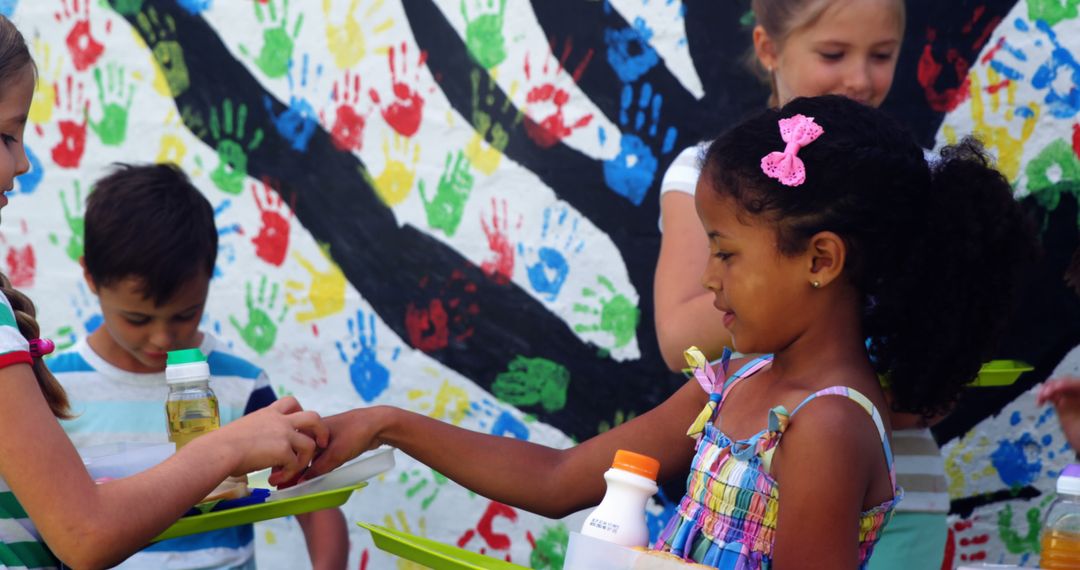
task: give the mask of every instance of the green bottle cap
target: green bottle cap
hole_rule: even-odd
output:
[[[167,352],[167,365],[178,365],[202,362],[206,362],[206,357],[199,348],[187,349]]]

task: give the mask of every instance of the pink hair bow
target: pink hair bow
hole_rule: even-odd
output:
[[[805,167],[803,162],[797,155],[800,149],[806,146],[818,138],[824,132],[822,127],[814,122],[813,118],[798,114],[792,117],[779,120],[779,126],[782,138],[787,144],[783,152],[772,152],[761,159],[761,169],[768,177],[777,179],[786,186],[800,186],[805,180]]]

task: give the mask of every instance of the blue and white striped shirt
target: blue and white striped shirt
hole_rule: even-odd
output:
[[[163,443],[168,441],[164,403],[168,392],[164,373],[134,373],[122,370],[104,360],[83,339],[75,347],[49,360],[48,365],[68,394],[75,419],[60,422],[77,448],[121,442]],[[245,525],[154,543],[116,568],[124,569],[167,569],[254,568],[254,534],[252,525]],[[218,398],[222,425],[269,404],[276,399],[265,372],[256,366],[226,351],[218,339],[204,333],[200,348],[207,357],[211,375],[210,385]]]

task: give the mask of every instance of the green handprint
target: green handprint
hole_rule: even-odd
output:
[[[139,13],[142,9],[145,0],[109,0],[110,7],[119,14],[126,16]]]
[[[1021,536],[1019,532],[1013,528],[1013,511],[1012,506],[1007,504],[997,515],[997,523],[999,536],[1007,551],[1013,554],[1039,553],[1041,549],[1040,536],[1041,536],[1043,512],[1053,500],[1053,495],[1043,499],[1037,507],[1033,507],[1027,510],[1025,517],[1028,529],[1025,535]]]
[[[1070,143],[1063,139],[1058,139],[1048,145],[1026,165],[1027,187],[1030,193],[1048,213],[1056,210],[1064,193],[1080,197],[1080,162]],[[1051,177],[1051,173],[1056,173],[1056,180]],[[1076,222],[1080,228],[1080,216]]]
[[[564,523],[558,522],[554,526],[546,527],[536,540],[534,549],[530,557],[530,567],[536,570],[560,570],[564,565],[569,536],[568,529]]]
[[[466,6],[466,0],[461,0],[460,9],[466,23],[466,42],[468,51],[477,62],[486,69],[490,69],[500,64],[506,57],[505,41],[503,34],[503,29],[506,4],[506,0],[468,0],[474,9],[474,17],[470,19]]]
[[[236,110],[235,117],[232,100],[226,99],[222,105],[220,116],[216,108],[210,109],[210,135],[215,143],[219,161],[218,165],[211,174],[211,179],[219,189],[228,194],[237,195],[242,194],[244,180],[247,174],[248,154],[259,146],[263,139],[263,130],[256,129],[246,147],[242,143],[245,136],[245,125],[248,111],[246,105],[241,104]]]
[[[609,279],[603,276],[598,276],[597,280],[612,296],[607,299],[600,296],[595,290],[588,288],[583,289],[582,296],[588,298],[596,298],[600,308],[579,303],[574,304],[573,312],[596,316],[600,317],[599,322],[594,324],[578,324],[573,328],[577,332],[603,332],[611,334],[614,338],[614,349],[624,346],[634,339],[640,315],[640,311],[637,306],[621,293],[616,293],[614,286]]]
[[[135,88],[134,84],[128,86],[123,67],[110,63],[106,66],[107,78],[107,89],[102,77],[101,67],[94,67],[94,77],[98,87],[99,102],[102,108],[102,118],[99,122],[89,121],[90,127],[99,137],[102,143],[107,146],[118,146],[125,141],[129,112],[132,104]],[[126,102],[120,103],[125,93],[125,86],[127,94]],[[105,98],[108,91],[111,101]]]
[[[268,14],[268,25],[263,31],[263,44],[258,55],[255,59],[256,64],[268,78],[281,78],[287,75],[295,44],[295,40],[299,33],[304,17],[302,13],[297,17],[291,37],[287,29],[288,21],[289,0],[282,0],[282,8],[279,20],[274,0],[269,0],[265,3]],[[264,2],[257,1],[253,2],[257,20],[261,24],[267,23],[267,18],[263,11]],[[246,48],[241,44],[240,50],[246,57],[251,57]]]
[[[613,421],[609,422],[606,420],[602,420],[598,425],[597,433],[603,433],[635,418],[637,413],[632,411],[628,413],[621,410],[616,410]]]
[[[160,71],[164,75],[166,83],[173,97],[177,97],[186,91],[190,86],[190,78],[182,47],[175,39],[177,27],[174,18],[166,13],[165,19],[160,18],[155,8],[151,7],[148,11],[138,13],[136,20],[145,41],[152,48],[152,53]]]
[[[405,494],[410,500],[422,492],[430,491],[430,494],[421,499],[421,509],[426,511],[437,497],[442,487],[449,482],[449,478],[430,468],[430,479],[426,476],[429,474],[418,469],[416,469],[410,472],[403,471],[399,478],[399,484],[409,485],[406,490]],[[428,489],[430,484],[433,488]]]
[[[1028,17],[1030,21],[1042,20],[1051,26],[1053,26],[1062,21],[1072,19],[1078,17],[1078,5],[1080,5],[1080,0],[1028,0]]]
[[[246,304],[248,311],[248,319],[246,324],[242,325],[235,316],[230,315],[230,322],[240,335],[244,342],[259,355],[265,354],[274,344],[278,330],[278,326],[284,319],[289,307],[284,303],[276,320],[270,316],[270,312],[274,311],[279,292],[278,284],[274,283],[270,289],[268,298],[266,293],[267,277],[263,276],[260,282],[257,298],[253,297],[252,292],[251,282],[246,283]]]
[[[84,252],[84,236],[85,230],[84,207],[80,182],[74,181],[74,205],[69,208],[67,194],[61,189],[60,196],[65,221],[71,233],[65,246],[65,251],[69,258],[78,263]],[[55,234],[49,234],[49,241],[55,245],[60,245],[60,238]]]
[[[509,365],[507,371],[498,374],[492,385],[492,392],[499,400],[518,407],[540,405],[548,412],[557,412],[565,407],[570,375],[568,369],[557,363],[543,358],[529,358],[518,355]]]
[[[463,215],[464,207],[473,187],[475,181],[470,171],[471,163],[461,150],[455,156],[452,150],[446,157],[444,171],[440,178],[434,199],[428,199],[423,179],[419,182],[418,187],[430,228],[442,229],[449,238],[454,235]]]
[[[511,130],[523,120],[524,114],[514,106],[509,98],[500,95],[498,84],[489,74],[484,81],[484,73],[479,70],[473,70],[470,75],[472,90],[472,102],[471,123],[477,133],[466,149],[466,154],[474,166],[483,173],[490,175],[496,170],[502,155],[508,145]],[[483,148],[479,141],[487,142],[488,148]],[[502,99],[502,104],[498,104],[498,99]]]

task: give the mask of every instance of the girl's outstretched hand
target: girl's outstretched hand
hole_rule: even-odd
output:
[[[317,447],[325,446],[329,437],[329,431],[318,414],[311,411],[304,411],[295,398],[290,396],[278,400],[269,406],[249,414],[220,428],[214,435],[221,440],[227,442],[238,463],[231,475],[237,476],[268,467],[272,467],[284,477],[295,477],[309,465]]]
[[[1037,391],[1037,400],[1040,405],[1050,402],[1054,405],[1065,437],[1074,449],[1080,449],[1080,378],[1074,377],[1064,377],[1047,380]]]
[[[388,415],[392,412],[392,408],[380,407],[360,408],[324,418],[324,422],[329,429],[329,445],[319,451],[317,457],[299,481],[308,480],[328,472],[366,451],[380,446],[382,442],[378,440],[379,431],[386,423]]]

